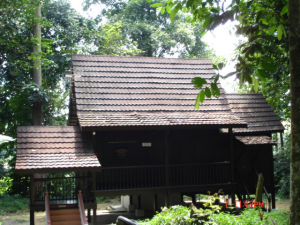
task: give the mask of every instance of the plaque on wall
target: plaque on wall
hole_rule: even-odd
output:
[[[129,158],[129,151],[128,146],[116,146],[114,152],[114,157],[117,159],[125,159]]]

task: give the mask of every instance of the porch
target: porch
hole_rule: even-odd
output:
[[[168,165],[170,166],[162,165],[134,166],[122,167],[102,167],[100,172],[96,172],[96,192],[103,191],[103,192],[107,191],[133,189],[141,189],[145,188],[149,189],[154,188],[187,186],[205,185],[218,184],[226,184],[230,183],[230,162],[214,162],[212,163],[184,164]]]

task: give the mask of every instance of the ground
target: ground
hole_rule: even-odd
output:
[[[28,225],[29,223],[29,214],[28,210],[23,212],[18,212],[14,214],[9,214],[4,216],[0,216],[0,225],[2,221],[2,225]],[[289,210],[290,199],[278,199],[276,202],[276,208],[280,210]],[[119,202],[114,199],[111,201],[103,202],[100,204],[98,204],[98,206],[97,210],[105,210],[107,206],[112,205],[120,205],[120,202]],[[44,225],[45,223],[45,212],[38,212],[34,215],[36,215],[36,225]]]

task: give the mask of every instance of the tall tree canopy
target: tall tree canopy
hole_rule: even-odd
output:
[[[86,0],[86,7],[88,7],[96,2],[99,3],[104,3],[105,7],[101,14],[106,17],[109,23],[115,23],[122,20],[122,27],[124,38],[128,37],[137,43],[137,47],[143,51],[142,55],[147,56],[163,57],[176,54],[180,57],[207,57],[209,54],[206,44],[201,40],[203,29],[199,22],[194,26],[185,22],[185,18],[182,14],[175,17],[175,22],[172,24],[167,14],[160,14],[158,10],[150,5],[146,0],[142,0],[136,1],[137,0],[121,1],[116,0],[96,1]]]
[[[68,95],[68,90],[64,83],[65,71],[69,69],[71,65],[71,54],[79,52],[89,52],[91,49],[80,47],[84,44],[87,45],[103,39],[98,30],[97,22],[83,17],[73,9],[67,1],[56,1],[48,0],[43,2],[42,7],[42,18],[35,19],[34,14],[39,1],[34,0],[30,1],[1,1],[1,30],[5,31],[0,33],[0,132],[16,138],[17,125],[31,125],[32,121],[31,106],[38,101],[43,101],[44,115],[44,125],[65,125],[66,121],[66,103],[65,99]],[[38,20],[42,25],[42,64],[43,76],[41,89],[32,82],[32,63],[35,57],[32,51],[33,44],[35,41],[32,32],[33,24]],[[15,142],[1,144],[1,157],[7,159],[11,165],[14,163],[14,158],[16,145]],[[16,191],[20,193],[26,193],[26,187],[22,185],[22,190],[17,190],[18,186],[14,185]],[[17,178],[14,182],[18,183]]]

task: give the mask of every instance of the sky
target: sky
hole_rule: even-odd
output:
[[[221,75],[226,75],[227,73],[235,71],[234,64],[232,61],[234,54],[235,45],[238,43],[239,39],[235,34],[234,27],[234,22],[229,22],[219,26],[212,32],[207,32],[203,38],[203,41],[207,43],[210,48],[214,49],[217,55],[225,57],[227,60],[227,65],[220,72]],[[94,17],[98,15],[102,7],[98,5],[94,5],[93,8],[88,10],[89,11],[84,12],[81,5],[84,0],[69,0],[73,8],[75,9],[83,15],[89,17]],[[234,87],[238,83],[236,82],[234,76],[229,78],[220,80],[223,88],[225,88],[227,93],[235,93]],[[230,31],[231,29],[231,35]]]

